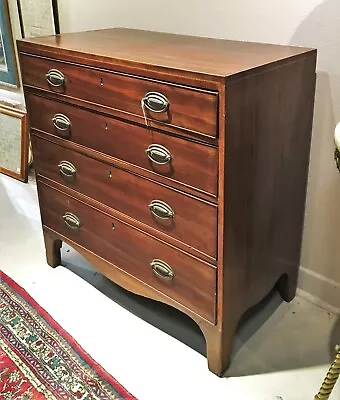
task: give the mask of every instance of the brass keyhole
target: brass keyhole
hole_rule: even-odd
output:
[[[108,130],[108,123],[105,123],[105,130]]]
[[[110,169],[109,173],[109,177],[112,178],[112,171]]]
[[[112,224],[112,230],[116,229],[115,228],[115,224],[113,222]]]

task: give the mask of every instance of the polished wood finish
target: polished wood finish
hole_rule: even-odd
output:
[[[141,284],[141,281],[132,275],[129,274],[115,265],[93,253],[84,247],[78,244],[69,237],[56,232],[50,228],[43,226],[43,232],[47,248],[46,250],[50,252],[56,251],[60,254],[60,250],[57,245],[60,239],[71,246],[92,264],[96,266],[97,270],[122,287],[139,295],[153,299],[175,307],[188,315],[199,324],[203,332],[208,331],[210,328],[215,329],[215,324],[207,320],[182,304],[173,299],[161,291],[146,284]],[[53,267],[50,263],[49,265]]]
[[[39,194],[42,206],[41,211],[43,224],[110,262],[149,285],[163,292],[167,295],[196,312],[211,322],[215,322],[215,306],[216,272],[215,267],[205,263],[145,234],[141,231],[130,226],[115,218],[104,214],[73,198],[44,184],[39,185]],[[161,259],[170,265],[174,272],[174,277],[171,281],[157,276],[153,273],[150,263],[154,259]],[[63,217],[67,211],[77,216],[82,221],[79,229],[70,228],[65,224]],[[197,284],[192,285],[193,279]]]
[[[297,269],[299,265],[310,147],[315,86],[315,58],[313,53],[311,58],[305,58],[258,75],[255,80],[245,79],[228,84],[226,107],[229,117],[226,121],[227,140],[225,164],[225,170],[229,171],[226,183],[225,215],[228,222],[226,226],[226,249],[237,242],[239,246],[234,253],[226,251],[224,262],[239,266],[240,278],[255,283],[247,292],[248,302],[254,304],[261,300],[263,291],[268,291],[277,280],[277,276],[287,274],[293,279],[291,283],[296,284]],[[241,290],[234,284],[227,289],[229,299]],[[263,280],[258,272],[260,267],[268,279]],[[247,109],[246,114],[240,110],[246,103]],[[238,132],[238,135],[228,135],[228,132]]]
[[[268,293],[277,281],[281,297],[288,302],[295,297],[300,258],[313,114],[315,83],[315,72],[316,54],[313,52],[307,57],[258,74],[254,78],[250,77],[229,83],[226,87],[226,136],[224,170],[227,177],[225,181],[224,204],[224,242],[223,265],[238,266],[230,271],[229,280],[222,280],[221,268],[219,272],[219,293],[218,318],[222,332],[228,329],[228,334],[219,335],[218,351],[221,356],[218,360],[220,369],[225,370],[229,364],[233,335],[229,335],[230,331],[235,332],[238,321],[248,308],[260,302],[264,293]],[[214,344],[215,331],[211,339]]]
[[[34,155],[37,174],[68,186],[115,209],[164,233],[186,243],[204,253],[216,258],[217,233],[215,228],[217,223],[217,208],[215,204],[211,204],[160,185],[125,171],[90,158],[33,135],[32,142],[35,150]],[[149,205],[158,198],[170,206],[174,212],[174,218],[162,219],[154,215],[150,210]],[[59,164],[62,160],[72,163],[76,169],[75,178],[65,178],[60,172]]]
[[[252,73],[281,62],[291,61],[310,52],[310,50],[299,47],[253,43],[188,36],[121,28],[66,34],[59,36],[42,37],[20,41],[18,45],[19,51],[70,61],[80,61],[87,65],[99,66],[104,65],[112,69],[124,72],[132,70],[137,74],[137,70],[150,72],[142,75],[156,74],[162,76],[171,75],[171,81],[176,81],[176,76],[180,76],[182,82],[185,77],[206,80],[205,87],[209,86],[209,80],[224,82],[226,77],[235,79]]]
[[[44,237],[46,256],[47,263],[53,268],[55,268],[61,264],[61,252],[62,242],[59,237],[59,239],[53,239],[45,230],[44,233]]]
[[[181,129],[173,125],[159,124],[153,122],[149,119],[148,121],[148,125],[145,124],[145,120],[140,118],[140,116],[133,114],[129,114],[128,122],[131,123],[143,126],[154,132],[159,132],[188,139],[192,141],[204,142],[205,143],[217,147],[219,142],[216,137],[208,136],[202,133]],[[101,115],[111,116],[117,119],[126,121],[125,120],[127,114],[116,109],[101,106],[100,104],[90,103],[81,99],[72,98],[72,105],[89,111],[93,111]],[[34,87],[35,86],[25,85],[26,92],[34,94],[60,102],[69,100],[63,98],[57,93]],[[153,126],[156,124],[157,127]]]
[[[158,92],[164,95],[170,102],[168,111],[158,113],[145,111],[145,115],[148,119],[150,125],[154,127],[167,125],[215,137],[217,133],[216,123],[217,119],[217,106],[218,98],[217,93],[166,83],[109,72],[103,70],[93,69],[48,59],[38,58],[23,55],[21,59],[22,77],[24,83],[34,87],[59,93],[61,98],[70,101],[75,97],[85,101],[121,111],[128,120],[130,113],[139,117],[141,123],[145,119],[141,103],[146,94],[150,92]],[[64,85],[57,87],[50,85],[45,76],[50,69],[55,69],[63,73],[65,77]]]
[[[125,122],[102,115],[77,108],[62,102],[53,101],[30,93],[27,96],[27,106],[30,112],[31,128],[64,138],[70,141],[111,156],[117,159],[150,171],[155,179],[160,175],[168,179],[164,180],[170,185],[175,181],[192,188],[206,193],[213,197],[217,197],[217,182],[218,148],[210,146],[203,146],[199,143],[160,133],[153,129],[148,129],[138,125],[129,124]],[[163,146],[171,153],[172,158],[170,162],[164,165],[159,165],[148,158],[146,151],[152,143]],[[58,131],[51,120],[58,114],[63,114],[69,118],[72,124],[71,128],[68,132]],[[138,170],[141,175],[144,171]],[[182,186],[183,191],[187,189]]]
[[[238,322],[246,311],[265,297],[276,284],[283,298],[289,302],[295,295],[299,266],[314,102],[316,50],[181,36],[124,29],[113,29],[20,41],[18,47],[25,76],[24,83],[38,173],[38,187],[44,227],[45,245],[49,264],[55,266],[58,260],[60,240],[69,243],[110,279],[132,292],[169,304],[186,313],[198,323],[206,339],[208,364],[211,371],[220,376],[228,368],[233,340]],[[151,116],[146,127],[137,104],[143,91],[149,83],[163,89],[166,94],[174,93],[175,104],[182,105],[177,117],[181,124],[161,123]],[[64,65],[69,71],[78,91],[70,97],[42,85],[40,75],[27,69],[28,65],[37,71],[43,65]],[[163,171],[154,171],[140,153],[143,147],[155,141],[174,150],[174,176],[165,176]],[[142,268],[158,255],[161,248],[167,258],[166,262],[175,268],[183,286],[171,288]],[[180,218],[174,230],[156,226],[144,206],[153,198],[166,201]],[[119,86],[117,91],[110,85],[103,97],[77,85],[86,76],[94,86],[103,71],[110,81],[127,82],[127,88]],[[68,138],[61,138],[51,129],[50,118],[56,111],[71,115],[75,129]],[[81,213],[81,220],[85,222],[86,234],[69,230],[60,216],[68,208],[74,214]],[[72,183],[62,180],[56,166],[62,159],[77,164],[77,180]],[[106,96],[111,92],[121,91],[124,106],[117,110]],[[106,122],[114,140],[112,144],[100,128],[94,139],[90,134],[97,125],[105,126]],[[73,71],[86,70],[83,78],[78,78]],[[192,115],[183,116],[183,104]],[[113,239],[120,230],[124,239]],[[137,250],[130,259],[131,247]]]
[[[59,245],[60,239],[71,246],[92,264],[96,266],[97,270],[120,286],[139,295],[173,306],[191,317],[199,326],[207,341],[207,355],[209,363],[209,368],[213,371],[220,371],[223,367],[219,364],[221,345],[221,339],[223,332],[218,331],[215,325],[183,305],[179,303],[162,292],[146,284],[141,284],[140,280],[124,271],[108,261],[97,256],[86,248],[71,240],[69,236],[64,236],[45,226],[43,228],[47,255],[56,252],[56,257],[60,257],[60,250]],[[230,341],[233,339],[229,337],[232,331],[226,331],[225,334],[228,335]],[[49,265],[55,267],[48,257],[47,259]]]
[[[217,260],[197,250],[191,246],[178,240],[171,236],[165,236],[163,232],[156,230],[152,227],[134,219],[92,198],[82,194],[70,186],[65,186],[65,185],[49,179],[43,176],[39,175],[39,185],[40,182],[53,187],[72,197],[75,197],[81,201],[101,211],[106,214],[110,215],[114,218],[117,218],[124,222],[137,228],[160,240],[166,240],[167,243],[208,263],[217,266]]]

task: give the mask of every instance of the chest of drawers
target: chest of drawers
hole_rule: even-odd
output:
[[[60,262],[61,242],[67,242],[110,279],[130,291],[176,307],[197,322],[206,338],[208,363],[211,371],[221,376],[228,367],[232,342],[238,322],[245,311],[260,301],[277,285],[282,297],[288,301],[295,296],[300,256],[314,100],[316,50],[202,38],[117,28],[108,30],[54,36],[19,41],[18,46],[30,127],[47,259],[49,265],[56,267]]]

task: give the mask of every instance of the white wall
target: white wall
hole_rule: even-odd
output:
[[[324,301],[340,309],[340,235],[337,228],[340,227],[340,175],[337,171],[333,159],[333,132],[336,122],[340,120],[340,7],[339,0],[236,0],[216,0],[207,2],[202,0],[173,0],[169,1],[145,0],[59,0],[60,21],[62,32],[88,30],[119,26],[223,38],[317,47],[319,51],[317,92],[313,142],[304,237],[300,286],[303,290],[319,297]]]

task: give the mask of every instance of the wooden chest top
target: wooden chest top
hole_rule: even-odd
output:
[[[169,72],[177,71],[182,75],[202,77],[213,80],[223,80],[227,77],[246,73],[254,69],[279,61],[307,53],[310,49],[295,47],[215,39],[122,28],[113,28],[104,30],[92,31],[51,36],[20,41],[18,45],[20,52],[33,52],[45,56],[55,57],[70,61],[78,61],[77,56],[84,61],[88,60],[88,64],[101,62],[109,64],[117,69],[118,66]]]

